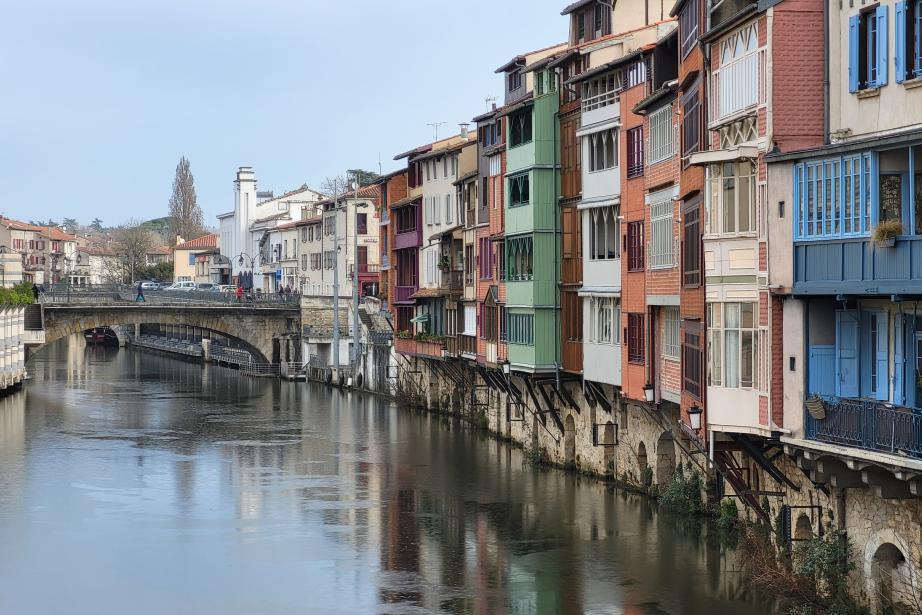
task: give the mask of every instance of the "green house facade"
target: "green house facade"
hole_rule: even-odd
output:
[[[534,93],[532,97],[516,105],[508,112],[507,157],[505,200],[505,255],[506,273],[508,357],[513,369],[526,372],[554,371],[558,365],[560,350],[559,296],[558,292],[560,242],[557,207],[559,190],[559,141],[557,124],[558,98],[556,91],[556,74],[550,68],[534,72]]]

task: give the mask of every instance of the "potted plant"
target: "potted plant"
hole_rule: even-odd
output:
[[[450,265],[448,256],[445,254],[441,254],[440,258],[438,262],[438,267],[440,271],[444,272],[448,272]]]
[[[894,246],[896,237],[903,234],[904,230],[900,220],[892,219],[879,222],[874,230],[872,238],[876,245],[881,248]]]
[[[812,417],[817,420],[822,420],[826,418],[826,407],[823,398],[817,394],[814,394],[805,400],[805,406]]]

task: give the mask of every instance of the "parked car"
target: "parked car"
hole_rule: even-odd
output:
[[[189,281],[182,281],[180,282],[176,282],[165,289],[165,290],[176,291],[195,291],[197,286],[195,282]]]
[[[223,284],[221,285],[217,285],[212,289],[214,292],[227,293],[236,293],[236,285]]]
[[[212,283],[198,283],[195,290],[203,292],[209,292],[217,289],[219,285]]]
[[[151,281],[146,281],[141,283],[141,287],[142,291],[159,290],[161,286],[159,283]]]

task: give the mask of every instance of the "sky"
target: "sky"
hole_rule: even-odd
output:
[[[254,166],[260,190],[288,191],[305,183],[318,189],[325,178],[355,168],[390,171],[399,167],[394,155],[433,140],[432,122],[445,122],[438,135],[456,134],[458,125],[485,111],[487,96],[502,100],[502,77],[493,71],[516,54],[565,41],[568,21],[558,13],[570,0],[466,0],[462,2],[351,0],[0,0],[0,171],[2,215],[27,220],[75,218],[85,225],[98,216],[107,226],[166,215],[176,165],[182,155],[189,158],[206,224],[216,227],[215,215],[233,209],[233,182],[238,166]]]

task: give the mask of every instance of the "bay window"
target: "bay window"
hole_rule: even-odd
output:
[[[585,214],[589,217],[589,256],[591,260],[610,260],[619,258],[620,254],[619,238],[620,234],[620,223],[618,219],[618,210],[613,206],[607,206],[587,210]]]
[[[505,243],[506,249],[506,280],[510,282],[519,281],[527,281],[532,279],[533,269],[533,240],[531,236],[515,237],[507,238]]]
[[[618,101],[617,93],[622,89],[622,74],[619,70],[601,76],[588,79],[582,83],[582,112],[590,111],[604,107],[614,103]]]
[[[747,160],[730,162],[709,166],[710,209],[707,222],[708,234],[740,234],[756,232],[756,191],[757,169],[755,161]]]
[[[585,137],[588,141],[589,157],[589,172],[594,172],[614,168],[617,164],[618,157],[617,146],[618,132],[613,128],[590,134]]]
[[[759,46],[757,24],[751,23],[727,37],[719,45],[720,67],[713,71],[713,88],[716,95],[716,119],[724,118],[759,103],[762,85],[764,81],[762,73],[762,54]]]
[[[708,386],[729,388],[755,389],[759,387],[760,332],[758,325],[758,303],[708,303],[707,308],[708,330]]]
[[[620,303],[614,297],[603,297],[593,296],[588,298],[589,302],[589,318],[588,341],[592,343],[614,345],[621,343],[619,331],[620,323]]]
[[[532,107],[527,107],[510,115],[508,119],[510,126],[510,147],[515,147],[532,141]]]
[[[870,216],[872,195],[871,186],[871,153],[867,153],[796,164],[794,168],[794,191],[795,239],[810,239],[835,237],[866,236],[870,231]]]
[[[528,314],[507,313],[508,325],[508,343],[512,344],[529,345],[534,345],[534,315]]]
[[[527,172],[509,178],[510,202],[510,206],[516,206],[528,204],[530,200],[530,178]]]

